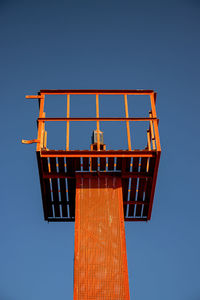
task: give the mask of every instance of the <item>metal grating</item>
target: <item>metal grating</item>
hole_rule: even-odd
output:
[[[94,299],[117,300],[121,299],[126,300],[130,299],[129,293],[128,276],[128,271],[126,254],[125,231],[124,226],[123,207],[121,187],[121,178],[111,176],[103,177],[91,177],[86,178],[79,175],[77,178],[76,201],[75,241],[74,274],[74,300]]]

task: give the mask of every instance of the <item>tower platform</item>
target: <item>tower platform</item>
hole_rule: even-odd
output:
[[[92,176],[96,177],[111,176],[120,177],[122,181],[124,216],[124,221],[150,221],[161,151],[159,134],[158,129],[158,120],[155,107],[156,99],[156,93],[152,90],[41,90],[37,95],[25,96],[29,99],[38,99],[39,103],[38,134],[37,139],[28,141],[23,140],[24,143],[37,143],[36,153],[37,157],[40,181],[44,214],[45,221],[53,222],[58,221],[68,222],[75,221],[76,177],[81,174],[83,177]],[[70,150],[69,141],[70,125],[72,121],[81,122],[96,122],[96,145],[88,150]],[[127,150],[108,150],[100,144],[100,123],[111,122],[125,122],[127,131]],[[89,118],[81,117],[70,117],[70,99],[71,95],[94,95],[94,101],[96,99],[96,117]],[[52,150],[47,148],[47,132],[45,129],[46,122],[64,122],[66,125],[66,150]],[[99,97],[105,97],[112,95],[121,95],[124,99],[124,112],[125,116],[119,117],[100,117],[99,112]],[[66,95],[67,113],[66,118],[50,118],[45,116],[44,107],[45,97],[51,95]],[[151,108],[148,117],[129,117],[128,106],[128,96],[143,95],[149,96]],[[131,143],[130,122],[145,122],[150,125],[146,135],[146,146],[144,149],[136,150]]]

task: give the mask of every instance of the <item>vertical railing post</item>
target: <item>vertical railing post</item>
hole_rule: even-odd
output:
[[[147,131],[147,143],[148,151],[151,151],[151,134],[150,127]],[[149,157],[147,160],[147,166],[146,170],[148,173],[149,169]]]
[[[38,121],[38,135],[37,139],[41,141],[38,143],[37,144],[36,151],[40,151],[43,146],[44,136],[43,138],[44,130],[44,121]],[[44,94],[41,94],[39,102],[40,103],[39,110],[39,118],[42,118],[44,114],[44,102],[45,98]]]
[[[45,129],[44,134],[44,149],[48,148],[47,147],[47,131]]]
[[[129,121],[126,121],[127,132],[128,146],[128,150],[131,151],[131,143],[130,130]],[[127,95],[124,95],[125,111],[126,118],[129,118],[128,110],[128,106]]]
[[[41,136],[41,148],[45,148],[45,121],[42,121],[42,125]],[[46,115],[44,111],[42,116],[44,119]]]
[[[151,134],[149,128],[147,131],[147,141],[148,149],[150,152],[151,148]]]
[[[150,128],[151,138],[153,150],[157,149],[156,148],[155,137],[154,130],[153,121],[150,121]],[[149,112],[149,117],[152,118],[152,111]]]
[[[66,149],[68,152],[69,148],[69,121],[67,121],[66,128]],[[69,118],[70,114],[70,94],[67,94],[67,118]]]
[[[100,127],[98,119],[96,122],[97,126],[97,149],[99,152],[100,148]],[[99,118],[99,96],[100,95],[96,94],[96,118]]]
[[[157,149],[157,151],[161,151],[160,140],[159,135],[158,124],[158,120],[156,119],[157,120],[153,120],[154,127],[155,137]],[[153,118],[157,118],[155,103],[155,99],[156,95],[155,93],[151,93],[150,96],[151,106],[152,112],[152,116]]]

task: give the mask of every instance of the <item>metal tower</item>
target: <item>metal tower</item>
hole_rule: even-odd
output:
[[[57,222],[62,221],[66,222],[75,221],[74,279],[74,300],[94,299],[115,300],[130,300],[129,290],[124,221],[150,221],[161,151],[158,127],[158,122],[155,105],[156,101],[156,93],[152,90],[40,90],[39,95],[26,96],[27,99],[39,99],[38,137],[34,140],[23,140],[22,143],[37,143],[36,153],[37,157],[44,214],[44,219],[49,222]],[[83,122],[96,122],[96,129],[93,134],[90,150],[70,150],[69,144],[70,122],[74,121]],[[100,130],[100,123],[113,121],[126,123],[128,149],[120,150],[106,149],[110,146],[103,143],[103,134]],[[87,118],[83,117],[70,117],[70,101],[73,95],[94,95],[94,102],[96,99],[96,117]],[[47,149],[47,132],[45,128],[45,122],[66,122],[66,150]],[[121,117],[99,117],[99,105],[104,95],[121,95],[124,102],[124,111]],[[45,118],[44,105],[46,95],[66,95],[67,116],[63,118]],[[128,99],[130,95],[145,95],[149,96],[151,107],[148,117],[136,118],[129,117],[128,106]],[[149,126],[146,136],[146,147],[142,149],[134,149],[131,142],[130,122],[147,122]],[[119,131],[119,139],[121,134]]]

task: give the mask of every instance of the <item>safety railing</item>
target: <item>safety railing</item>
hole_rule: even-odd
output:
[[[33,143],[37,143],[37,151],[43,150],[47,149],[47,132],[45,129],[45,122],[66,122],[66,151],[70,151],[70,143],[69,139],[70,133],[70,122],[79,121],[84,122],[96,121],[97,142],[97,151],[100,151],[100,122],[110,122],[115,121],[122,122],[126,122],[127,139],[128,151],[133,151],[131,140],[130,125],[131,121],[137,122],[141,122],[141,121],[149,123],[149,128],[147,131],[147,145],[146,149],[160,152],[161,150],[158,126],[159,119],[157,118],[156,109],[156,93],[152,90],[42,90],[36,95],[29,95],[25,97],[28,99],[39,99],[39,118],[37,119],[38,123],[38,132],[37,139],[31,140],[22,140],[22,142],[28,144]],[[70,117],[70,95],[95,95],[96,99],[96,117],[87,118],[81,117]],[[125,117],[100,117],[99,110],[99,99],[101,95],[123,95],[124,99],[124,107]],[[44,108],[45,96],[47,95],[66,95],[66,100],[67,112],[66,117],[62,118],[50,118],[45,116]],[[148,95],[150,98],[151,109],[149,112],[149,117],[141,117],[143,118],[135,117],[129,117],[128,98],[131,95]]]

